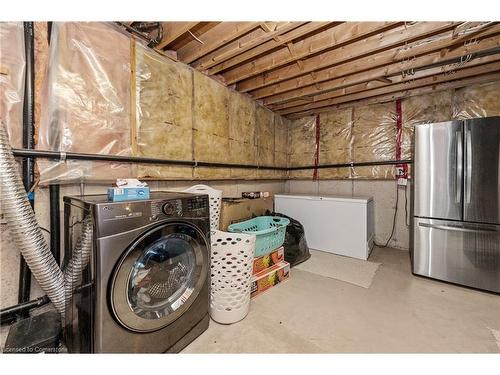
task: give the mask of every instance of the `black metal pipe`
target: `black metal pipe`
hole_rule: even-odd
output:
[[[283,170],[287,170],[286,167],[265,166],[241,164],[205,162],[199,161],[174,160],[153,158],[129,156],[108,155],[81,153],[65,152],[42,150],[12,149],[15,157],[38,158],[43,158],[61,160],[76,160],[101,161],[131,163],[154,164],[160,164],[181,165],[195,167],[218,167],[233,168],[256,169]]]
[[[16,320],[18,316],[27,315],[31,309],[42,306],[50,302],[50,301],[47,295],[42,296],[44,297],[40,297],[34,300],[22,303],[9,307],[0,310],[0,319],[1,325],[9,324]]]
[[[34,148],[34,31],[33,22],[24,22],[25,56],[26,60],[25,69],[25,84],[23,110],[23,147],[28,150]],[[29,301],[30,297],[31,279],[31,272],[23,257],[21,255],[20,260],[19,289],[18,292],[18,302],[23,303]],[[30,159],[25,159],[22,164],[23,166],[23,183],[26,191],[30,191],[34,182],[34,160]],[[34,206],[34,195],[29,196],[32,207]]]
[[[327,164],[315,166],[310,166],[292,167],[288,168],[284,167],[266,166],[225,163],[202,162],[179,160],[175,160],[151,158],[128,156],[93,154],[65,152],[42,150],[13,149],[13,153],[15,157],[36,158],[43,158],[61,160],[76,160],[99,161],[104,161],[130,163],[159,164],[164,164],[181,165],[195,167],[222,167],[233,168],[256,169],[283,170],[302,170],[313,169],[338,168],[385,165],[410,164],[414,163],[411,159],[363,162],[357,162],[337,164]]]
[[[315,166],[311,166],[295,167],[288,168],[288,170],[301,170],[316,169],[337,168],[356,167],[369,166],[390,165],[407,164],[411,164],[414,162],[410,159],[403,160],[396,160],[384,161],[362,162],[357,162],[338,164],[327,164]]]
[[[115,22],[117,25],[122,27],[132,34],[133,34],[148,42],[148,46],[152,47],[159,43],[155,44],[156,40],[151,38],[145,33],[126,23],[122,22]]]
[[[58,265],[60,265],[61,252],[60,247],[60,186],[56,184],[52,184],[49,186],[50,220],[50,245],[51,251]]]
[[[163,37],[163,25],[159,22],[131,22],[130,27],[140,32],[145,32],[151,40],[147,47],[153,48],[157,46],[161,41]],[[156,30],[156,37],[153,39],[151,39],[151,33]]]
[[[51,34],[52,36],[52,30],[53,22],[49,21],[48,23],[47,21],[47,41],[50,46]]]
[[[496,47],[491,49],[480,51],[474,53],[461,56],[434,63],[419,67],[410,69],[413,73],[414,72],[430,69],[435,67],[439,67],[454,64],[465,64],[469,61],[478,58],[490,56],[497,54],[500,54],[500,47]]]

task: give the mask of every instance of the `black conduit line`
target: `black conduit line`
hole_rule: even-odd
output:
[[[340,168],[354,167],[371,166],[388,165],[407,164],[411,164],[414,162],[410,159],[405,159],[403,160],[390,160],[384,161],[362,162],[357,162],[337,164],[327,164],[315,166],[311,166],[291,167],[287,170],[305,170],[319,168],[317,169]]]
[[[53,255],[58,265],[61,266],[60,257],[61,259],[61,253],[60,242],[61,237],[60,232],[60,186],[57,184],[51,184],[49,188],[49,198],[50,220],[50,248]],[[47,22],[47,42],[49,46],[52,33],[53,22]]]
[[[52,30],[53,22],[49,21],[48,23],[47,21],[47,39],[48,45],[50,45],[50,41],[52,33]]]
[[[24,22],[25,58],[26,58],[25,71],[25,83],[23,113],[23,147],[27,149],[34,149],[34,35],[33,22]],[[18,292],[18,302],[23,303],[28,302],[30,298],[31,278],[31,272],[23,257],[21,255],[20,260],[19,289]],[[28,159],[24,159],[22,164],[23,166],[23,183],[26,191],[30,191],[34,183],[34,160]],[[32,207],[34,207],[34,199],[32,195],[29,198]],[[22,316],[25,316],[24,311]]]
[[[17,305],[5,308],[0,311],[0,319],[1,325],[11,324],[16,320],[18,316],[23,315],[28,313],[28,311],[34,308],[42,306],[50,302],[50,300],[47,295],[43,296],[31,301],[22,303]]]
[[[330,164],[314,166],[288,167],[263,166],[246,164],[221,163],[186,160],[174,160],[153,158],[141,157],[95,154],[66,152],[43,150],[12,149],[14,156],[28,158],[41,158],[59,160],[75,160],[98,161],[118,162],[125,163],[162,164],[179,165],[195,167],[221,167],[232,168],[255,169],[284,170],[284,171],[297,170],[302,170],[318,168],[339,168],[384,165],[409,164],[413,163],[412,159],[363,162],[358,162],[339,164]]]
[[[59,160],[75,160],[98,161],[102,161],[128,163],[159,164],[180,165],[194,167],[219,167],[232,168],[255,169],[284,170],[288,169],[284,167],[264,166],[245,164],[208,162],[188,160],[175,160],[129,156],[107,155],[98,154],[78,153],[41,150],[13,149],[13,153],[16,157],[39,158],[43,158]]]
[[[49,188],[50,212],[50,247],[52,254],[55,258],[56,262],[59,266],[61,265],[60,260],[61,256],[60,241],[61,236],[60,233],[60,186],[57,184],[50,184]]]

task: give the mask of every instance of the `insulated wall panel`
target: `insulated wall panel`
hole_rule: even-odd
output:
[[[24,52],[24,30],[22,22],[0,22],[0,119],[6,126],[11,145],[18,148],[22,146],[23,97],[24,92],[25,57]]]
[[[357,167],[351,168],[351,178],[362,179],[394,179],[395,173],[395,167],[390,165],[381,165],[377,166],[369,166]]]
[[[174,62],[155,53],[136,43],[136,59],[135,80],[136,94],[135,125],[136,143],[135,152],[137,156],[176,160],[192,160],[193,124],[192,107],[193,103],[192,99],[193,83],[192,71],[188,69],[182,64]],[[138,170],[139,178],[156,178],[177,176],[187,178],[193,177],[191,167],[149,165],[139,165]]]
[[[138,165],[138,175],[131,177],[136,177],[141,179],[150,180],[168,180],[189,179],[193,179],[193,168],[189,166],[161,165]]]
[[[427,95],[417,96],[408,98],[402,101],[402,122],[401,159],[412,159],[412,153],[411,147],[413,139],[413,130],[415,125],[421,123],[425,123],[446,121],[452,118],[452,101],[453,91],[449,90]]]
[[[228,160],[232,163],[243,164],[251,164],[256,165],[258,160],[257,151],[257,147],[252,144],[230,139],[229,142],[229,148],[226,152],[229,150],[229,156]]]
[[[393,160],[395,156],[396,146],[396,124],[395,103],[385,103],[355,108],[353,122],[353,148],[354,146],[353,157],[356,162],[380,160]]]
[[[453,117],[457,119],[465,119],[479,117],[500,116],[500,82],[494,82],[486,84],[478,85],[456,89],[453,100]]]
[[[318,177],[321,179],[347,179],[351,178],[351,168],[339,168],[319,169],[318,172]]]
[[[230,173],[230,177],[233,179],[254,179],[258,178],[258,170],[256,169],[249,169],[231,168]]]
[[[320,155],[319,160],[321,164],[326,164],[347,163],[352,161],[352,144],[353,140],[352,133],[352,109],[345,109],[337,111],[324,113],[320,115],[320,141],[319,145]]]
[[[261,147],[257,147],[257,155],[258,165],[261,166],[274,166],[274,150]]]
[[[275,135],[275,114],[269,110],[261,106],[256,106],[255,116],[256,128],[257,159],[259,166],[274,166],[275,148],[276,144]],[[260,178],[275,178],[275,170],[258,169],[257,174]]]
[[[394,102],[386,103],[354,108],[353,115],[353,152],[352,157],[355,162],[393,160],[395,159],[396,149],[396,107]],[[351,169],[351,178],[393,178],[393,175],[388,175],[392,169],[384,166],[376,166],[374,167],[355,167]]]
[[[231,178],[231,171],[229,168],[207,167],[198,167],[193,169],[193,177],[196,179],[210,180],[211,179],[226,179]]]
[[[230,132],[230,111],[229,90],[217,82],[201,73],[193,71],[194,79],[194,104],[193,108],[194,112],[193,154],[196,161],[225,163],[232,162],[229,156],[231,153],[231,144],[229,136]],[[231,170],[227,168],[198,167],[194,169],[193,177],[203,179],[217,179],[230,178]],[[232,144],[233,148],[237,147],[237,144]]]
[[[193,70],[194,78],[194,129],[204,133],[228,139],[229,137],[229,90],[217,82],[203,74]]]
[[[43,108],[37,148],[59,151],[120,155],[131,155],[130,118],[130,41],[128,36],[105,23],[68,22],[53,24],[51,38],[48,75],[45,89],[47,100]],[[134,166],[129,164],[118,164],[79,162],[56,162],[38,159],[41,183],[56,179],[63,182],[73,179],[111,180],[136,174]]]
[[[172,61],[147,48],[109,23],[69,23],[54,23],[49,53],[48,78],[43,88],[48,103],[41,106],[42,111],[39,141],[39,149],[119,155],[132,155],[165,159],[260,165],[274,165],[275,159],[284,166],[287,155],[287,120],[276,115],[247,96],[231,90],[214,80],[184,64]],[[113,180],[120,177],[167,179],[273,178],[287,173],[254,169],[208,168],[156,165],[139,165],[100,162],[66,161],[57,162],[40,160],[38,164],[41,170],[42,183],[53,181]],[[279,121],[284,126],[276,134],[275,123]]]
[[[195,160],[200,161],[225,163],[231,160],[228,160],[229,142],[230,142],[229,138],[219,136],[214,134],[206,133],[202,131],[194,130],[194,150]]]
[[[314,157],[316,149],[316,121],[314,116],[307,117],[291,121],[288,136],[288,142],[289,166],[306,166],[314,164]],[[311,176],[310,171],[307,175]]]
[[[274,150],[274,138],[275,134],[274,123],[274,114],[269,110],[261,106],[256,107],[255,117],[257,133],[257,147],[275,151]]]
[[[245,95],[240,94],[229,90],[229,138],[241,142],[254,146],[256,145],[256,141],[255,137],[256,131],[255,114],[257,106],[254,100]]]
[[[313,175],[313,171],[311,170],[293,170],[289,171],[288,175],[290,179],[311,179]]]
[[[290,126],[291,121],[279,115],[275,114],[274,117],[274,148],[275,152],[283,153],[287,153],[287,137],[288,129]]]
[[[274,160],[275,166],[279,167],[283,167],[286,168],[287,166],[287,154],[283,152],[275,151],[274,154]]]

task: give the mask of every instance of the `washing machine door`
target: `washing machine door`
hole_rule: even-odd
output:
[[[123,255],[115,270],[111,281],[110,294],[111,306],[117,320],[125,327],[131,330],[141,332],[148,332],[160,329],[170,324],[185,312],[196,299],[206,280],[208,271],[208,246],[205,236],[193,225],[181,222],[171,222],[156,227],[145,233],[132,244]]]

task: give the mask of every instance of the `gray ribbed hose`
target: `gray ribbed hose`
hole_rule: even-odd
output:
[[[7,131],[3,122],[0,125],[0,208],[6,219],[8,228],[12,238],[25,259],[35,278],[41,287],[46,293],[60,313],[64,315],[65,303],[65,295],[63,274],[50,251],[35,218],[34,212],[28,200],[9,142]]]
[[[75,288],[81,284],[81,277],[83,269],[85,268],[89,260],[92,247],[93,224],[91,216],[87,216],[82,223],[82,231],[81,235],[78,239],[74,249],[72,253],[72,257],[64,270],[65,297],[67,302],[69,302]]]

